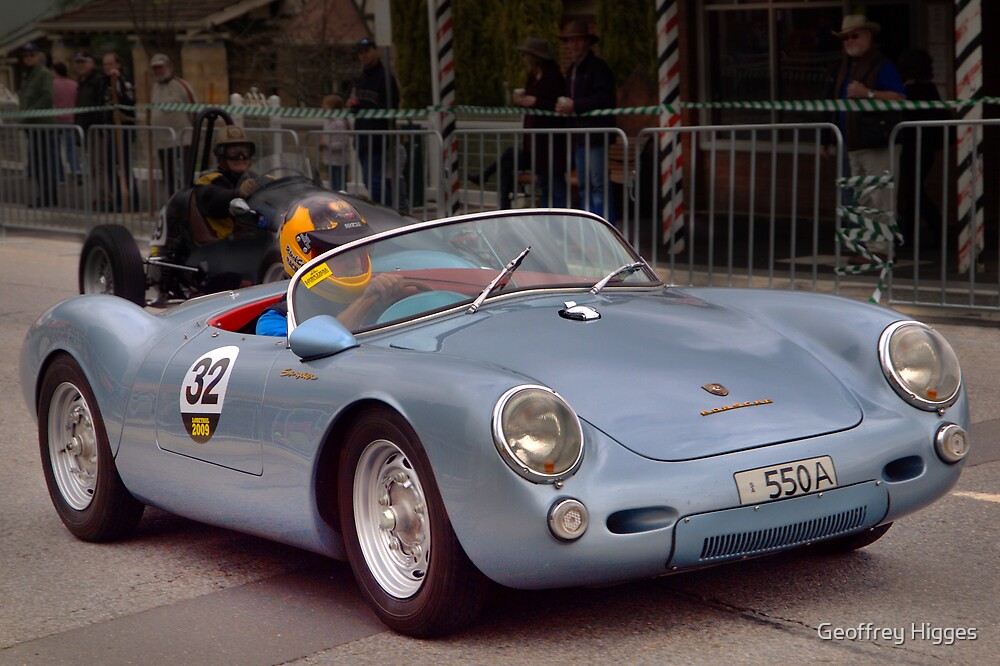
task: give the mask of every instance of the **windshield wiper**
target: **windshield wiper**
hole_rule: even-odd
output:
[[[487,285],[470,306],[466,313],[471,314],[477,312],[482,304],[490,294],[494,291],[504,278],[512,275],[514,271],[518,268],[523,260],[531,250],[530,244],[516,257],[508,263],[492,281]]]
[[[644,268],[646,265],[644,261],[640,261],[623,265],[611,272],[599,281],[590,289],[590,293],[596,295],[612,280],[622,274],[631,274]]]

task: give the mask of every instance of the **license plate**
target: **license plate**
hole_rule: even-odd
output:
[[[734,477],[739,492],[741,505],[752,504],[813,493],[837,487],[837,482],[834,466],[830,455],[737,472]]]

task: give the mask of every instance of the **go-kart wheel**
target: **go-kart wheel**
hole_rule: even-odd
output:
[[[286,272],[277,248],[268,252],[264,257],[258,270],[257,281],[258,284],[266,284],[282,280],[289,279]]]
[[[893,523],[887,523],[860,533],[832,539],[815,544],[810,548],[816,553],[822,555],[833,555],[847,553],[868,546],[882,537],[891,527]]]
[[[46,372],[41,386],[39,410],[39,441],[43,470],[50,497],[63,523],[74,536],[87,541],[101,542],[122,538],[132,531],[141,518],[144,508],[126,489],[117,471],[100,411],[91,387],[76,361],[67,355],[61,355],[52,362]]]
[[[79,289],[81,294],[110,294],[124,298],[141,306],[145,305],[145,276],[142,259],[137,244],[129,231],[121,225],[99,225],[89,233],[82,247],[79,268]]]
[[[415,433],[399,415],[387,409],[374,409],[361,416],[351,427],[340,457],[338,495],[344,539],[348,557],[363,596],[382,621],[394,631],[417,637],[441,635],[461,628],[475,618],[485,601],[490,583],[468,559],[453,531],[425,453]]]

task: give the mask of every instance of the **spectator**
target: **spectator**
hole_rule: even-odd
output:
[[[185,173],[191,163],[190,147],[188,143],[182,140],[184,130],[192,126],[193,114],[187,111],[168,110],[154,107],[150,112],[149,125],[159,127],[167,127],[173,129],[180,144],[180,155],[177,150],[178,146],[157,142],[157,155],[161,170],[164,172],[168,196],[178,190],[182,181],[178,173]],[[197,100],[194,92],[188,82],[174,74],[170,58],[162,53],[157,53],[149,60],[154,80],[152,86],[150,98],[152,104],[195,104]]]
[[[133,83],[124,72],[122,60],[118,54],[110,51],[102,55],[102,66],[107,84],[104,93],[104,104],[112,109],[109,113],[109,121],[116,126],[111,139],[106,143],[105,160],[107,181],[110,185],[108,200],[108,207],[116,211],[133,210],[137,200],[137,191],[131,168],[131,143],[133,134],[120,128],[135,124],[135,91]]]
[[[330,190],[343,191],[346,186],[345,178],[347,165],[350,161],[350,136],[348,132],[349,128],[346,117],[326,118],[323,128],[324,133],[320,138],[321,159],[327,166]],[[328,110],[344,109],[344,99],[339,95],[332,94],[324,97],[322,101],[322,108]]]
[[[88,161],[87,167],[91,176],[95,198],[106,190],[103,180],[104,166],[98,144],[104,142],[99,142],[95,133],[90,131],[91,127],[106,123],[106,112],[103,108],[106,83],[106,78],[102,70],[98,69],[94,59],[89,52],[81,51],[74,56],[73,62],[78,82],[76,105],[79,108],[93,109],[75,114],[75,123],[81,127],[87,149]],[[97,199],[91,204],[97,209]]]
[[[935,248],[941,244],[942,220],[940,211],[930,198],[925,183],[937,154],[943,146],[947,128],[934,127],[920,130],[906,128],[901,130],[902,143],[898,184],[898,209],[900,218],[916,230],[919,221],[921,246]],[[897,65],[903,82],[907,100],[940,101],[940,95],[933,81],[933,60],[927,52],[921,49],[911,49],[900,56]],[[946,109],[914,109],[906,112],[905,121],[929,121],[950,119],[951,115]],[[917,148],[918,135],[920,139],[919,156]]]
[[[498,208],[510,207],[515,185],[516,171],[532,169],[537,179],[542,206],[564,208],[567,204],[565,135],[524,134],[520,151],[509,148],[504,151],[498,161],[490,165],[481,175],[475,173],[468,179],[478,185],[499,169],[498,186]],[[514,90],[513,101],[519,107],[554,111],[557,100],[565,90],[566,83],[549,43],[538,37],[527,37],[524,43],[516,48],[522,53],[528,71],[525,87]],[[523,123],[525,129],[565,127],[564,119],[547,116],[525,115]]]
[[[859,14],[844,15],[840,32],[832,32],[843,41],[844,55],[827,92],[827,98],[896,101],[905,99],[903,83],[894,65],[882,55],[873,43],[873,38],[880,30],[880,25]],[[838,125],[844,135],[851,177],[877,176],[887,171],[894,172],[893,165],[889,164],[888,138],[892,128],[891,116],[884,111],[864,112],[851,111],[838,113]],[[888,210],[888,190],[877,189],[857,201],[859,205],[880,210]],[[888,256],[889,244],[887,240],[866,242],[867,249],[883,260]],[[860,264],[869,263],[869,259],[861,254],[850,259],[849,263]],[[824,154],[829,154],[829,146],[824,144]]]
[[[58,173],[60,181],[64,181],[64,171],[62,153],[65,153],[66,169],[71,177],[75,177],[78,183],[82,180],[82,170],[76,148],[76,134],[74,130],[68,129],[63,129],[58,131],[57,158]],[[53,83],[55,108],[70,108],[75,107],[78,83],[68,76],[67,66],[61,62],[55,62],[53,66],[54,76]],[[72,114],[56,116],[57,123],[69,125],[74,124],[74,118]]]
[[[45,126],[54,124],[55,117],[29,117],[24,119],[24,123],[39,126],[28,130],[29,146],[27,173],[29,181],[27,207],[48,207],[57,205],[57,194],[53,171],[56,144],[54,133],[45,130]],[[35,42],[28,42],[22,47],[21,55],[25,68],[19,94],[19,109],[24,110],[46,110],[54,108],[54,91],[52,74],[45,65],[45,56]]]
[[[592,46],[598,42],[598,36],[592,33],[585,21],[575,20],[566,25],[559,38],[567,45],[572,62],[567,73],[567,95],[556,102],[555,111],[564,115],[581,114],[600,109],[615,108],[616,98],[614,75],[608,64],[594,53]],[[582,207],[602,216],[614,225],[615,215],[613,196],[609,184],[607,155],[609,145],[615,141],[614,133],[574,134],[574,158]],[[578,128],[615,128],[614,116],[605,116],[573,118],[568,125]]]
[[[355,49],[363,70],[347,103],[348,107],[354,110],[377,109],[397,109],[399,105],[399,91],[397,82],[393,74],[384,64],[374,40],[366,38],[357,41]],[[381,203],[393,204],[392,189],[385,181],[385,169],[389,160],[395,159],[395,151],[387,150],[383,135],[360,134],[358,138],[357,152],[363,178],[372,200]],[[385,131],[393,128],[393,121],[388,119],[357,118],[353,126],[356,131]]]

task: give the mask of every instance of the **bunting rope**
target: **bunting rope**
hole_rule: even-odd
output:
[[[838,242],[850,253],[864,257],[868,261],[864,263],[837,267],[836,272],[840,275],[856,275],[878,269],[879,274],[874,291],[868,300],[876,304],[880,302],[885,283],[892,269],[893,263],[890,259],[884,259],[869,249],[864,243],[884,241],[890,244],[903,241],[903,236],[895,219],[888,211],[859,205],[837,206],[837,215],[840,220],[855,225],[848,228],[841,227],[836,234]],[[855,189],[857,200],[862,200],[878,190],[894,187],[894,177],[887,172],[878,176],[859,176],[838,178],[836,182],[841,189]]]
[[[208,108],[219,108],[233,115],[302,118],[348,118],[353,117],[387,119],[396,118],[422,118],[449,110],[454,113],[496,115],[526,115],[557,116],[556,112],[518,107],[487,107],[467,105],[434,105],[417,109],[366,109],[362,110],[326,109],[306,107],[281,107],[179,103],[149,103],[135,106],[119,105],[32,110],[0,110],[0,119],[42,118],[113,110],[118,109],[140,113],[154,109],[195,113]],[[978,97],[973,99],[922,101],[838,100],[695,102],[601,109],[579,114],[579,117],[604,116],[678,114],[681,109],[737,109],[811,112],[848,111],[884,111],[946,109],[956,110],[981,104],[1000,104],[1000,97]]]

